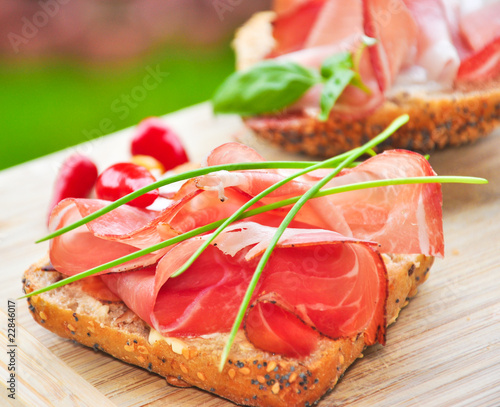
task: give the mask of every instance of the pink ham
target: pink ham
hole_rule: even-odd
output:
[[[387,93],[396,82],[400,86],[430,82],[445,89],[452,89],[457,81],[479,81],[497,78],[500,74],[500,3],[483,1],[473,2],[450,0],[354,0],[350,1],[330,0],[298,0],[294,1],[276,1],[274,5],[277,15],[273,32],[277,41],[276,49],[269,56],[293,61],[308,66],[318,68],[329,56],[342,51],[354,51],[359,48],[359,40],[362,34],[378,39],[378,43],[365,52],[360,64],[360,74],[363,81],[371,91],[369,95],[352,86],[347,87],[333,108],[333,113],[354,119],[367,116],[378,108],[384,101]],[[319,101],[322,87],[318,85],[309,90],[301,99],[288,108],[290,112],[298,110],[314,115],[319,113]]]
[[[309,201],[282,236],[258,283],[245,319],[245,333],[255,345],[265,350],[293,357],[304,357],[315,348],[320,334],[337,339],[363,334],[366,345],[385,341],[385,304],[387,292],[387,275],[379,252],[442,254],[441,191],[438,184],[394,186],[340,194]],[[281,209],[233,224],[224,230],[186,272],[175,278],[170,278],[206,239],[207,235],[198,236],[116,268],[100,277],[111,292],[102,287],[101,280],[93,280],[87,288],[106,298],[119,297],[144,321],[165,335],[176,336],[201,335],[229,331],[258,261],[288,209]],[[289,174],[291,170],[271,170],[235,171],[235,177],[222,177],[217,181],[217,174],[187,181],[175,195],[172,204],[161,213],[125,206],[52,241],[50,255],[55,268],[65,274],[71,275],[205,224],[228,216],[262,189]],[[400,151],[391,151],[379,155],[352,169],[345,170],[330,182],[329,187],[368,180],[416,176],[433,176],[434,172],[422,155]],[[107,203],[99,200],[67,199],[53,210],[50,226],[56,229],[95,211]],[[262,157],[250,148],[233,142],[214,149],[205,162],[210,165],[239,161],[262,161]],[[300,177],[271,197],[262,200],[256,206],[284,197],[302,194],[329,170],[323,169]],[[214,182],[222,183],[225,200],[221,202],[217,193],[198,189]]]
[[[461,40],[460,44],[462,53],[462,58],[457,77],[457,81],[463,81],[486,80],[495,78],[500,75],[500,2],[495,2],[479,8],[469,13],[462,14],[459,18],[459,25]]]
[[[319,230],[287,229],[267,266],[254,294],[253,303],[268,302],[291,315],[284,314],[289,320],[294,315],[306,323],[297,325],[296,330],[280,341],[274,341],[276,347],[267,351],[282,351],[285,346],[292,347],[288,354],[304,356],[304,349],[312,350],[317,335],[306,335],[307,341],[296,333],[313,328],[329,337],[351,337],[364,332],[368,344],[384,340],[386,281],[385,267],[379,255],[372,249],[373,245],[344,237],[334,232]],[[169,278],[201,244],[203,237],[191,239],[176,246],[159,263],[155,274],[149,271],[112,274],[103,277],[108,287],[122,298],[127,305],[162,334],[172,336],[200,335],[218,332],[229,332],[257,261],[276,229],[249,222],[232,225],[216,240],[217,245],[211,246],[181,277]],[[255,328],[263,335],[269,335],[261,326],[256,327],[253,311],[249,311],[248,337],[256,337]],[[272,314],[266,314],[266,322],[270,328],[277,326]],[[275,309],[279,321],[283,316]]]
[[[417,54],[415,60],[415,64],[424,68],[427,73],[427,79],[433,81],[443,83],[449,86],[453,83],[460,63],[460,59],[452,38],[452,32],[447,18],[446,11],[441,0],[403,0],[411,12],[418,25],[418,43]]]
[[[51,262],[58,271],[68,275],[73,275],[124,256],[190,230],[227,217],[248,200],[249,196],[237,191],[227,191],[231,198],[226,204],[221,204],[216,194],[203,192],[195,188],[174,201],[169,207],[160,212],[149,211],[124,205],[105,215],[87,224],[56,238],[51,241],[50,252]],[[54,230],[74,222],[96,211],[109,203],[107,201],[87,199],[65,199],[53,211],[50,218],[50,228]],[[169,248],[166,248],[107,270],[113,272],[129,270],[156,263]]]
[[[299,212],[297,220],[322,228],[336,231],[345,235],[378,242],[381,246],[380,251],[388,253],[419,253],[442,256],[444,252],[441,204],[441,188],[439,184],[415,184],[393,186],[338,194],[311,200]],[[352,183],[392,178],[415,177],[429,177],[435,175],[427,160],[418,154],[402,150],[392,150],[371,158],[362,164],[352,169],[345,170],[328,184],[328,188]],[[225,184],[220,180],[224,187],[236,187],[252,196],[256,195],[257,186],[263,188],[269,186],[269,173],[254,171],[244,171],[235,176],[230,184]],[[280,198],[301,195],[329,171],[324,169],[292,181],[289,188],[278,189],[275,193],[282,192]],[[242,152],[245,150],[236,144],[230,144],[219,147]],[[270,198],[266,198],[262,202],[269,202]],[[274,172],[273,179],[277,176]]]
[[[487,80],[497,78],[500,74],[500,36],[479,51],[474,53],[463,59],[459,68],[457,76],[457,81],[472,81],[480,79]]]
[[[309,33],[322,9],[326,0],[308,0],[306,1],[294,2],[294,4],[286,7],[278,4],[278,13],[277,17],[273,23],[273,35],[276,41],[276,45],[270,57],[273,57],[295,51],[302,48],[306,43]]]
[[[413,17],[402,0],[363,0],[363,22],[365,34],[378,40],[378,43],[368,49],[375,74],[378,79],[380,90],[383,92],[389,88],[394,82],[397,75],[403,66],[407,65],[413,48],[416,44],[417,34],[417,27]]]
[[[484,48],[484,46],[493,42],[500,36],[500,2],[496,1],[482,6],[468,13],[463,12],[459,17],[459,27],[462,37],[473,51],[477,52]]]

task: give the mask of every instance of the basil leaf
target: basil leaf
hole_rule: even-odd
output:
[[[321,112],[318,119],[325,122],[328,118],[330,112],[338,98],[344,90],[350,83],[356,74],[353,70],[343,67],[338,67],[334,70],[332,70],[332,74],[326,81],[322,90],[320,102]]]
[[[321,83],[321,79],[317,72],[292,62],[273,60],[268,60],[255,65],[246,71],[237,71],[227,78],[217,90],[212,99],[213,108],[215,113],[238,113],[244,115],[250,115],[276,111],[285,108],[296,101],[310,88],[317,83]]]
[[[327,79],[334,75],[335,71],[339,69],[352,69],[354,65],[353,62],[352,56],[350,52],[341,52],[326,59],[323,63],[321,67],[321,74],[323,78]]]

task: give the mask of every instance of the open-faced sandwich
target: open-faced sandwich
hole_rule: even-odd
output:
[[[327,157],[360,145],[376,135],[396,117],[405,113],[411,116],[411,122],[382,147],[405,148],[422,151],[470,142],[491,132],[500,122],[500,1],[475,0],[274,0],[273,11],[256,14],[238,31],[234,41],[238,71],[224,83],[214,97],[215,111],[242,114],[247,125],[259,136],[269,140],[289,151]]]
[[[164,376],[174,386],[195,386],[239,404],[255,406],[305,406],[317,403],[368,345],[385,342],[386,330],[428,276],[434,257],[444,255],[440,183],[466,179],[437,177],[424,156],[400,149],[375,155],[372,148],[408,118],[402,118],[388,130],[363,147],[320,163],[265,161],[255,150],[237,143],[224,144],[211,152],[202,166],[183,173],[168,174],[153,184],[145,168],[115,164],[100,175],[94,188],[99,198],[114,196],[115,201],[93,198],[65,198],[52,210],[49,221],[50,256],[29,267],[22,282],[34,318],[39,324],[59,335]],[[367,151],[373,156],[361,163],[355,160]],[[133,159],[151,163],[153,159]]]

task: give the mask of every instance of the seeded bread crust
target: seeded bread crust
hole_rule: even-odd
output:
[[[332,113],[327,121],[322,122],[317,119],[317,114],[304,111],[287,111],[282,113],[244,118],[245,123],[257,136],[267,140],[287,151],[321,157],[329,157],[361,145],[377,135],[397,117],[403,114],[410,114],[410,122],[397,132],[387,141],[379,146],[378,149],[401,148],[423,152],[428,152],[450,146],[456,146],[472,142],[490,133],[500,125],[500,77],[488,82],[457,85],[453,91],[448,92],[424,91],[415,89],[402,91],[388,97],[381,107],[367,117],[359,118],[348,117],[339,113]],[[244,69],[263,59],[273,47],[271,24],[274,17],[274,12],[264,12],[256,14],[242,27],[237,31],[233,44],[237,58],[237,69]]]
[[[125,362],[136,365],[165,377],[169,384],[180,387],[195,386],[230,400],[237,404],[256,406],[296,406],[313,405],[328,391],[332,389],[348,367],[361,355],[364,348],[363,334],[354,339],[332,340],[324,337],[320,339],[318,349],[304,360],[290,359],[256,349],[241,332],[237,337],[228,360],[222,372],[217,371],[220,357],[227,336],[223,334],[194,338],[170,338],[149,343],[150,328],[122,302],[108,302],[97,300],[83,291],[79,283],[74,283],[28,299],[29,308],[34,318],[40,325],[64,338],[74,340],[97,351],[103,351]],[[387,324],[395,322],[400,311],[417,291],[417,286],[425,281],[434,258],[422,255],[383,255],[389,278],[389,292],[387,306]],[[23,289],[29,293],[61,279],[63,275],[51,270],[47,257],[30,267],[24,274]]]

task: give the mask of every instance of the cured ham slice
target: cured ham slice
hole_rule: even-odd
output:
[[[442,255],[441,192],[438,183],[383,187],[338,194],[310,200],[283,234],[265,267],[254,291],[244,322],[246,336],[259,348],[291,357],[304,357],[314,350],[321,335],[333,338],[350,338],[362,334],[366,345],[385,341],[385,305],[387,293],[387,274],[379,252]],[[172,277],[210,236],[200,235],[111,269],[87,282],[83,287],[103,300],[113,301],[118,297],[145,322],[165,336],[195,336],[229,332],[259,260],[289,208],[284,208],[231,224],[208,247],[186,271],[176,278]],[[50,251],[51,262],[58,271],[71,275],[133,252],[139,249],[230,215],[264,188],[285,177],[294,171],[274,169],[212,174],[187,181],[173,197],[171,204],[162,211],[145,210],[125,205],[52,241]],[[432,177],[434,173],[426,160],[418,154],[395,150],[378,155],[353,168],[344,170],[328,184],[332,187],[371,180],[418,176]],[[98,200],[68,199],[61,202],[52,213],[49,226],[54,230],[96,211],[109,202]],[[206,165],[215,165],[237,161],[250,162],[264,160],[257,152],[236,142],[217,147],[207,158]],[[299,177],[271,196],[257,202],[257,206],[285,197],[301,195],[331,170],[322,169]],[[213,186],[221,187],[225,199],[221,200],[218,193],[209,189]]]
[[[484,48],[486,44],[489,44],[495,41],[500,35],[500,2],[496,1],[488,4],[483,4],[476,9],[470,12],[462,12],[459,21],[459,28],[463,38],[466,40],[471,50],[477,52]],[[485,2],[477,1],[475,5]]]
[[[409,61],[409,55],[416,44],[417,32],[417,27],[415,21],[402,0],[363,0],[363,21],[365,34],[378,40],[378,43],[368,49],[371,58],[371,62],[379,84],[380,90],[383,92],[391,86],[400,70]]]
[[[76,274],[148,247],[185,232],[229,216],[248,200],[249,196],[237,191],[227,191],[230,198],[227,203],[221,205],[216,194],[203,192],[195,188],[182,196],[161,212],[149,211],[124,205],[89,223],[52,240],[50,247],[51,262],[58,271],[68,275]],[[106,201],[89,199],[70,199],[63,200],[53,211],[49,223],[52,231],[77,221],[110,203]],[[154,264],[170,249],[168,247],[109,269],[106,272],[118,272]]]
[[[457,81],[472,81],[481,79],[486,80],[496,78],[500,73],[500,2],[495,2],[480,7],[468,13],[463,13],[459,18],[459,27],[460,41],[457,45],[461,51],[462,60],[457,75]]]
[[[363,25],[362,4],[361,0],[342,1],[328,0],[325,4],[321,11],[308,35],[304,48],[310,48],[334,44],[341,42],[346,42],[350,38],[355,38],[359,40],[363,34]]]
[[[88,224],[53,239],[50,244],[50,261],[58,271],[67,275],[73,275],[137,251],[138,247],[120,242],[117,235],[127,236],[130,232],[141,228],[154,218],[153,214],[141,209],[125,205],[112,212]],[[91,213],[105,206],[108,202],[99,200],[75,199],[70,198],[62,201],[52,211],[49,222],[50,229],[54,230],[72,223]],[[124,270],[154,263],[161,257],[161,253],[144,256],[140,259],[122,265],[116,270]]]
[[[492,79],[500,75],[500,36],[494,40],[483,49],[471,55],[463,60],[458,71],[457,80],[462,81],[471,81],[479,79]]]
[[[344,235],[378,242],[383,253],[422,253],[427,255],[440,256],[444,254],[441,201],[441,188],[439,184],[409,184],[405,185],[390,186],[338,194],[311,200],[301,209],[297,219],[318,227],[336,231]],[[373,157],[355,168],[345,170],[326,186],[332,187],[374,180],[410,177],[426,177],[436,175],[428,162],[419,154],[402,150],[392,150]],[[232,179],[230,183],[222,186],[227,187],[237,187],[251,195],[255,195],[255,184],[263,188],[268,186],[268,174],[255,171],[244,171]],[[307,177],[301,177],[299,181],[292,181],[290,187],[282,190],[285,197],[301,195],[330,171],[324,169],[312,173]],[[237,145],[228,145],[225,147],[238,150]]]
[[[273,35],[276,41],[276,46],[271,56],[276,56],[295,51],[301,49],[306,43],[309,33],[326,1],[324,0],[310,0],[300,2],[294,6],[284,7],[279,7],[278,12],[278,16],[274,23]]]
[[[288,321],[287,326],[297,328],[286,336],[278,334],[265,350],[302,356],[313,349],[318,335],[310,332],[312,327],[320,333],[334,338],[354,336],[364,332],[367,344],[384,341],[386,284],[385,267],[373,244],[343,237],[335,232],[320,230],[287,229],[267,265],[255,291],[252,302],[272,305],[271,312],[261,313],[263,305],[252,307],[248,314],[246,328],[249,339],[258,335],[271,336],[280,322]],[[109,288],[121,297],[126,304],[163,335],[172,336],[200,335],[230,330],[258,259],[267,246],[276,229],[251,222],[236,223],[224,231],[213,246],[208,248],[184,274],[175,278],[169,278],[201,244],[204,237],[193,238],[176,246],[163,257],[154,273],[149,271],[110,274],[103,277]],[[267,328],[255,323],[264,317]],[[308,333],[304,336],[298,335],[304,330]],[[252,314],[260,310],[257,317]],[[304,322],[295,323],[297,318]]]
[[[328,198],[341,211],[354,236],[363,239],[368,239],[380,243],[380,252],[391,253],[421,253],[434,256],[444,256],[444,244],[442,224],[442,202],[441,185],[437,183],[415,184],[388,186],[333,195]],[[407,177],[433,177],[435,173],[425,158],[419,154],[402,150],[390,150],[371,158],[355,168],[345,170],[326,186],[330,187],[365,181]]]
[[[361,60],[359,68],[361,79],[372,92],[368,95],[354,86],[347,86],[333,108],[333,113],[354,119],[367,116],[382,104],[394,85],[399,89],[409,85],[428,85],[430,89],[445,89],[452,90],[457,82],[496,79],[500,73],[500,2],[453,0],[354,0],[350,1],[330,0],[276,1],[273,8],[277,14],[274,24],[275,49],[268,57],[290,60],[306,66],[317,68],[331,55],[345,51],[355,52],[359,47],[359,42],[362,35],[375,38],[378,42],[367,50]],[[318,115],[321,85],[311,88],[300,100],[287,108],[291,112],[297,110],[304,111],[311,115]]]
[[[456,76],[460,61],[458,53],[455,47],[444,7],[441,0],[403,0],[411,12],[418,25],[418,48],[415,63],[425,69],[427,74],[427,80],[443,83],[449,86],[452,84]]]

